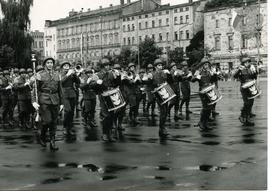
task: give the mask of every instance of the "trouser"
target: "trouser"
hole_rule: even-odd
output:
[[[138,116],[139,109],[140,99],[140,95],[138,94],[133,95],[135,94],[131,95],[128,95],[129,104],[130,106],[129,115],[130,119],[132,122],[136,121],[136,119]]]
[[[182,108],[185,103],[186,111],[190,111],[189,110],[190,96],[186,96],[184,97],[183,98],[180,105],[180,111],[182,111]]]
[[[105,103],[104,100],[103,100],[101,95],[99,96],[100,104],[100,115],[102,127],[103,134],[110,136],[111,134],[111,132],[113,127],[114,117],[114,113],[113,111],[109,112]]]
[[[154,112],[156,105],[156,99],[154,95],[150,92],[147,92],[148,100],[147,101],[147,105],[146,110],[149,114],[149,110],[151,106],[151,113],[154,114]]]
[[[86,124],[90,122],[93,122],[95,117],[96,102],[96,98],[92,99],[84,99],[83,110],[83,116],[85,120],[85,122]]]
[[[123,107],[114,112],[114,124],[116,129],[119,130],[123,130],[122,125],[123,119],[125,115],[126,106]]]
[[[63,123],[64,127],[67,131],[71,130],[73,123],[74,113],[76,102],[76,98],[64,98],[64,119]]]
[[[159,125],[160,131],[163,131],[165,128],[165,124],[168,113],[168,103],[166,103],[162,105],[159,105],[160,113]]]
[[[2,99],[2,111],[3,109],[2,116],[3,122],[6,123],[12,120],[13,118],[12,108],[12,104],[10,104],[12,101],[12,99]]]
[[[242,116],[245,120],[245,122],[249,121],[252,108],[254,103],[254,99],[248,99],[248,95],[241,89],[241,91],[243,102],[243,107],[241,111],[241,118]]]
[[[142,101],[143,108],[143,112],[147,111],[146,110],[146,93],[142,93],[141,96],[140,103]]]
[[[31,100],[29,99],[27,100],[18,100],[18,106],[19,116],[20,124],[23,126],[28,123],[30,122],[30,115],[32,112],[33,111],[32,108]]]
[[[50,140],[55,140],[55,137],[57,125],[57,119],[59,110],[59,106],[57,105],[53,105],[41,104],[39,109],[41,120],[41,138],[44,139],[45,139],[47,130],[49,129]]]
[[[200,96],[202,104],[202,108],[200,116],[200,123],[205,127],[207,127],[209,118],[212,110],[213,109],[213,105],[208,105],[208,103],[206,97],[200,94]]]
[[[180,95],[178,94],[176,94],[176,98],[175,96],[172,101],[171,101],[169,105],[169,109],[168,111],[170,114],[171,109],[174,107],[175,112],[175,116],[176,114],[177,116],[179,109]]]

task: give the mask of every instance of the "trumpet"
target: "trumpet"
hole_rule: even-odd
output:
[[[81,75],[81,73],[85,70],[79,65],[75,67],[75,72],[77,76]]]

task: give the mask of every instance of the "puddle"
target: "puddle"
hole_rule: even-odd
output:
[[[159,176],[144,176],[144,178],[150,179],[154,179],[161,180],[165,179],[165,177]]]
[[[42,181],[41,184],[53,184],[58,183],[65,180],[71,180],[71,178],[69,177],[60,177],[58,178],[53,178],[47,179]]]
[[[138,167],[130,167],[122,165],[106,165],[104,169],[104,172],[107,173],[114,173],[125,170],[131,169],[135,169]]]
[[[218,135],[207,133],[205,133],[201,135],[202,137],[211,138],[215,138],[220,137]]]
[[[209,165],[200,165],[199,168],[200,171],[206,171],[210,172],[224,170],[228,168],[226,167],[215,166]]]
[[[104,176],[100,178],[102,179],[100,180],[104,181],[114,179],[118,177],[116,176]]]
[[[219,145],[221,143],[214,141],[204,141],[206,142],[202,142],[201,144],[213,146],[214,145]]]
[[[167,166],[158,166],[157,169],[163,171],[167,171],[173,169]]]

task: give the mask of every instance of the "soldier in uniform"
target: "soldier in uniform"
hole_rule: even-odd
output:
[[[64,115],[63,127],[64,126],[67,135],[74,135],[73,130],[72,132],[73,125],[73,121],[75,108],[77,99],[76,90],[80,83],[80,78],[76,75],[75,70],[74,70],[70,68],[71,64],[68,62],[63,62],[61,65],[62,72],[61,75],[61,81],[63,92]]]
[[[168,80],[168,75],[170,75],[170,72],[167,70],[163,70],[163,64],[161,60],[160,59],[156,59],[154,63],[156,68],[155,72],[153,74],[153,78],[152,83],[154,88],[157,88]],[[166,120],[168,113],[168,103],[166,103],[162,105],[159,104],[160,113],[159,128],[159,136],[162,138],[164,138],[168,136],[169,134],[167,129],[165,125]]]
[[[33,70],[30,68],[28,68],[26,72],[27,72],[28,79],[29,77],[30,79],[33,75]]]
[[[30,120],[30,115],[32,111],[31,96],[31,91],[30,80],[28,77],[25,69],[21,68],[19,71],[19,76],[15,78],[14,83],[14,88],[16,91],[18,96],[18,100],[19,120],[19,126],[26,129],[30,128],[29,124]]]
[[[96,100],[96,94],[93,84],[91,87],[91,82],[94,81],[96,81],[98,78],[92,69],[88,68],[86,69],[85,70],[83,75],[82,73],[80,87],[82,91],[83,97],[83,114],[84,120],[86,125],[88,125],[92,128],[97,127],[96,123],[95,122],[95,118]]]
[[[251,122],[251,113],[254,102],[254,99],[248,99],[248,95],[247,94],[242,87],[243,84],[250,81],[257,79],[258,72],[257,72],[255,67],[251,63],[251,59],[248,57],[246,57],[241,60],[241,64],[234,74],[234,78],[239,79],[241,84],[240,90],[242,95],[243,103],[244,103],[243,107],[241,111],[241,114],[239,118],[240,122],[241,122],[246,126],[254,126],[254,124],[255,123]]]
[[[171,87],[176,95],[176,97],[170,102],[168,112],[168,113],[170,117],[170,112],[172,108],[173,106],[174,108],[174,120],[177,121],[179,119],[183,119],[179,116],[179,112],[180,96],[180,84],[182,72],[181,72],[178,70],[175,62],[172,62],[170,65],[170,72],[169,79],[168,81]]]
[[[194,82],[198,81],[199,83],[199,91],[213,84],[213,81],[215,77],[211,70],[210,66],[210,62],[205,58],[203,58],[200,63],[199,66],[201,69],[196,71],[193,78],[192,77],[192,82]],[[198,125],[200,129],[205,130],[211,129],[208,127],[208,123],[211,112],[213,108],[213,105],[209,105],[208,106],[207,101],[204,96],[200,94],[200,96],[202,104],[202,108],[200,116],[200,121]]]
[[[99,94],[100,108],[101,108],[100,112],[103,135],[102,137],[103,141],[107,142],[111,142],[115,141],[114,137],[112,135],[112,131],[114,119],[114,112],[112,111],[108,111],[108,109],[104,100],[101,94],[104,92],[117,88],[121,83],[121,77],[120,73],[114,70],[110,70],[109,61],[108,59],[102,59],[102,69],[98,74],[99,79],[95,82],[98,86]]]
[[[141,82],[138,74],[135,73],[136,68],[134,63],[130,63],[129,62],[127,75],[125,79],[123,79],[123,82],[126,88],[126,92],[128,101],[128,103],[130,106],[129,114],[130,122],[131,126],[135,126],[139,124],[137,120],[139,103],[140,98],[139,95],[140,94],[139,85]]]
[[[44,147],[46,147],[46,133],[49,128],[50,142],[50,147],[51,151],[55,151],[59,149],[58,148],[55,143],[55,138],[57,125],[57,121],[58,113],[63,110],[64,106],[63,105],[63,94],[61,85],[60,76],[52,69],[56,61],[50,57],[45,59],[43,63],[45,70],[41,72],[37,73],[36,78],[37,87],[33,87],[37,89],[37,96],[33,90],[32,104],[35,109],[39,111],[41,119],[41,125],[40,144]]]
[[[180,113],[182,116],[182,108],[185,103],[186,109],[186,118],[188,121],[189,117],[189,114],[192,113],[189,109],[189,105],[191,92],[190,87],[190,82],[192,78],[192,74],[191,71],[189,71],[187,63],[187,61],[186,60],[181,63],[181,64],[183,67],[182,69],[183,73],[181,82],[181,86],[182,100],[180,106]]]
[[[8,70],[4,70],[3,73],[3,77],[1,78],[0,85],[1,96],[2,108],[2,115],[3,125],[6,126],[13,126],[13,116],[12,107],[13,105],[11,104],[13,100],[12,91],[13,86],[9,71]]]
[[[145,76],[146,73],[144,69],[140,69],[139,73],[139,77],[140,77],[142,83],[139,85],[140,93],[140,102],[142,102],[143,108],[143,112],[145,115],[146,111],[146,84],[142,81]],[[139,107],[138,108],[139,110]]]
[[[147,102],[147,105],[146,110],[148,117],[150,113],[149,110],[151,106],[151,115],[153,116],[157,115],[155,113],[156,99],[152,92],[154,89],[152,81],[153,77],[154,68],[152,64],[148,64],[147,66],[147,70],[145,78],[143,80],[146,85]]]

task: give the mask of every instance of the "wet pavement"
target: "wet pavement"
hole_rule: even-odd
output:
[[[41,148],[37,143],[34,131],[23,131],[17,128],[13,129],[6,129],[0,128],[0,190],[90,190],[152,190],[163,189],[170,190],[174,189],[181,190],[204,190],[208,189],[215,190],[232,190],[236,189],[247,190],[265,190],[267,185],[267,81],[262,81],[259,86],[263,91],[262,95],[256,100],[252,111],[258,115],[254,118],[255,127],[245,127],[241,125],[238,119],[242,105],[241,95],[239,89],[239,82],[220,82],[220,88],[223,98],[217,105],[217,110],[221,115],[216,117],[216,121],[211,123],[213,131],[201,132],[196,125],[199,119],[200,103],[198,96],[193,96],[191,102],[191,109],[194,113],[190,115],[190,120],[180,120],[176,122],[172,118],[166,122],[171,134],[168,139],[160,140],[158,136],[158,117],[148,119],[141,114],[139,120],[141,124],[136,127],[130,127],[126,119],[124,125],[126,129],[124,139],[115,143],[103,143],[100,139],[100,127],[96,129],[85,130],[79,117],[74,120],[76,132],[76,140],[67,140],[63,134],[63,128],[59,125],[57,133],[57,144],[61,150],[57,152],[50,152],[48,148]],[[99,110],[96,114],[98,122]],[[192,90],[197,91],[195,85]]]

